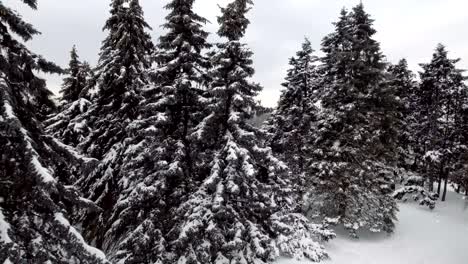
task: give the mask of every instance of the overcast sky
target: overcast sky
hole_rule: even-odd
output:
[[[350,8],[359,3],[359,0],[254,0],[255,4],[254,8],[250,13],[251,23],[245,40],[254,52],[254,58],[256,73],[254,79],[265,87],[259,98],[265,106],[274,106],[278,100],[288,60],[300,47],[304,37],[308,37],[316,50],[320,49],[321,39],[333,30],[332,22],[336,20],[342,7]],[[405,56],[413,70],[419,70],[418,63],[429,61],[438,42],[447,45],[451,58],[462,58],[459,67],[466,69],[468,65],[468,1],[464,0],[363,0],[365,7],[375,20],[375,27],[378,32],[376,39],[380,41],[382,49],[390,62],[396,62]],[[27,21],[35,25],[43,34],[28,43],[32,50],[65,67],[69,59],[69,52],[73,44],[76,44],[81,58],[95,65],[101,42],[106,34],[101,29],[108,16],[110,0],[38,0],[38,11],[32,11],[17,0],[0,0],[19,11]],[[162,32],[161,25],[167,12],[162,8],[169,0],[140,0],[145,12],[145,18],[153,28],[152,35],[155,41]],[[217,29],[216,18],[219,13],[218,5],[224,5],[231,0],[197,0],[195,6],[197,12],[211,21],[205,28],[214,35]],[[60,88],[61,76],[47,76],[49,88],[55,92]]]

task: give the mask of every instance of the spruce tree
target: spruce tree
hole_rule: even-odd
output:
[[[250,21],[245,17],[253,2],[249,0],[234,0],[221,10],[223,15],[218,18],[220,25],[218,35],[227,41],[216,45],[216,50],[211,57],[213,68],[210,72],[211,82],[208,92],[207,112],[205,117],[192,134],[199,147],[207,149],[200,153],[210,153],[209,157],[203,161],[209,167],[209,171],[199,170],[197,177],[203,179],[195,191],[176,210],[174,220],[176,224],[168,234],[173,241],[175,256],[174,262],[181,263],[268,263],[275,260],[279,255],[300,258],[306,257],[318,262],[327,256],[323,248],[317,240],[331,238],[333,234],[319,225],[313,225],[301,214],[297,205],[297,197],[285,172],[286,166],[274,156],[269,148],[264,146],[261,131],[248,124],[248,120],[253,116],[256,105],[255,97],[262,88],[249,80],[254,73],[251,51],[240,41]]]
[[[297,55],[289,60],[290,68],[287,73],[286,81],[282,84],[284,88],[276,110],[268,122],[267,126],[272,134],[270,141],[273,151],[281,156],[283,160],[288,161],[291,175],[297,176],[295,182],[301,191],[306,190],[307,164],[312,155],[310,146],[311,142],[310,136],[313,129],[311,126],[315,120],[315,115],[318,110],[318,91],[321,81],[321,76],[317,67],[318,57],[315,56],[310,42],[307,38],[302,46],[302,49],[295,54]]]
[[[99,61],[94,73],[95,77],[91,83],[95,83],[97,93],[93,99],[93,103],[88,111],[74,120],[78,124],[83,124],[83,129],[89,129],[90,133],[78,147],[81,152],[99,160],[100,164],[90,174],[82,176],[78,184],[88,197],[102,207],[104,211],[99,214],[85,214],[81,217],[87,239],[94,241],[98,247],[109,253],[110,259],[113,260],[112,250],[124,237],[109,237],[107,232],[113,224],[109,219],[112,214],[123,188],[126,184],[126,175],[122,172],[127,144],[134,137],[127,127],[138,118],[139,108],[139,103],[142,99],[139,93],[140,88],[148,84],[146,72],[151,65],[150,55],[152,54],[153,46],[149,34],[145,31],[151,27],[144,21],[143,12],[138,0],[112,0],[111,5],[110,16],[103,29],[108,31],[108,35],[102,44]]]
[[[113,0],[111,4],[110,17],[103,28],[109,32],[102,45],[98,65],[95,70],[96,85],[98,90],[92,110],[87,114],[89,125],[94,130],[88,139],[79,146],[84,152],[96,158],[101,159],[105,156],[111,147],[125,138],[125,123],[115,121],[135,120],[139,97],[136,93],[136,89],[148,83],[145,72],[151,65],[149,56],[152,52],[153,46],[150,36],[144,29],[151,29],[144,19],[142,9],[137,0]]]
[[[393,125],[397,117],[394,111],[397,103],[393,90],[386,82],[384,57],[381,52],[379,44],[373,37],[377,31],[373,28],[373,21],[361,4],[353,8],[352,12],[342,11],[339,21],[335,25],[335,31],[323,39],[322,49],[325,54],[323,58],[324,84],[320,94],[322,109],[318,112],[314,135],[312,136],[314,152],[313,161],[310,165],[314,171],[312,179],[310,194],[311,199],[310,210],[319,217],[324,217],[344,225],[354,237],[358,229],[366,229],[376,232],[382,231],[391,232],[393,228],[397,207],[392,195],[394,181],[393,173],[389,167],[393,165],[392,159],[395,155],[396,131]]]
[[[69,66],[67,70],[68,77],[64,78],[62,88],[60,92],[62,93],[61,99],[64,104],[70,103],[78,100],[82,91],[85,87],[87,83],[86,82],[87,77],[84,73],[82,69],[82,63],[79,59],[77,52],[76,47],[74,45],[70,53],[70,59]]]
[[[52,93],[45,87],[45,81],[35,76],[34,71],[40,71],[46,73],[58,73],[63,72],[58,66],[31,52],[24,46],[23,41],[31,40],[39,32],[30,24],[24,21],[18,13],[0,2],[0,85],[0,178],[0,263],[107,263],[103,253],[85,243],[82,236],[69,220],[74,208],[80,207],[99,210],[94,204],[79,196],[78,191],[71,185],[67,168],[68,161],[81,162],[84,167],[89,160],[44,134],[40,121],[44,114],[51,111],[52,102],[49,97]],[[37,4],[34,0],[23,0],[25,4],[34,9]]]
[[[81,141],[85,139],[89,132],[86,126],[85,120],[79,120],[82,122],[76,122],[75,118],[79,118],[90,108],[91,102],[87,99],[86,90],[87,87],[90,83],[90,79],[92,75],[90,66],[86,62],[82,63],[80,60],[75,46],[73,46],[68,69],[66,71],[68,75],[64,78],[61,91],[61,105],[58,113],[51,115],[44,123],[47,133],[62,141],[65,144],[76,147]]]
[[[462,74],[462,71],[456,68],[456,64],[460,59],[448,59],[448,53],[443,45],[439,44],[436,49],[431,62],[427,64],[420,64],[424,71],[420,73],[421,84],[418,93],[419,104],[421,108],[419,114],[418,133],[415,135],[420,139],[421,145],[419,154],[421,155],[424,161],[424,173],[429,179],[431,185],[436,180],[438,180],[438,186],[437,193],[441,195],[442,180],[446,180],[441,200],[445,199],[447,181],[465,146],[464,138],[465,128],[463,120],[464,116],[467,94],[466,87],[464,83],[465,78]]]
[[[193,12],[193,0],[170,1],[165,7],[170,11],[166,18],[167,22],[163,26],[167,31],[160,39],[155,56],[157,64],[155,68],[149,71],[152,83],[140,86],[138,90],[141,97],[135,112],[135,118],[125,125],[128,136],[122,143],[113,146],[112,150],[115,156],[120,157],[118,166],[108,167],[106,174],[118,175],[109,179],[108,185],[118,186],[118,195],[112,196],[118,198],[109,210],[109,217],[102,221],[105,232],[98,241],[106,251],[112,261],[124,263],[173,263],[174,255],[172,238],[169,234],[175,223],[176,209],[185,200],[197,183],[198,164],[203,154],[196,150],[192,141],[191,134],[200,120],[205,98],[203,86],[207,79],[206,72],[209,62],[202,53],[209,45],[206,40],[208,34],[202,28],[206,20]],[[93,228],[91,232],[101,231]]]
[[[416,94],[418,84],[415,80],[415,76],[409,68],[406,59],[401,59],[397,64],[389,66],[387,70],[390,75],[388,84],[393,88],[396,98],[399,102],[398,108],[394,109],[398,115],[398,123],[396,124],[398,128],[398,149],[399,155],[398,166],[408,170],[414,170],[418,165],[419,160],[415,154],[415,149],[417,149],[417,143],[418,138],[414,137],[414,133],[416,130],[415,125],[417,122],[416,114],[419,110]]]
[[[410,198],[423,206],[427,206],[431,209],[434,209],[438,196],[429,189],[426,179],[421,174],[421,170],[422,158],[419,154],[421,149],[420,139],[417,135],[418,133],[419,115],[420,107],[417,95],[418,87],[414,74],[408,68],[407,60],[403,59],[396,64],[389,66],[387,71],[390,75],[388,84],[394,88],[396,98],[399,102],[399,106],[395,110],[399,121],[395,125],[398,130],[398,159],[397,163],[401,186],[393,193],[393,198],[407,202]]]

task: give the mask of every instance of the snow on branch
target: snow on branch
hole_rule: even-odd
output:
[[[68,230],[69,234],[76,239],[76,241],[80,243],[85,251],[89,253],[91,255],[102,261],[104,263],[108,263],[108,262],[104,253],[98,249],[91,246],[87,244],[82,236],[75,228],[71,226],[68,220],[64,217],[62,213],[55,213],[54,218],[58,223]]]
[[[438,198],[438,194],[428,191],[424,186],[425,180],[422,176],[410,175],[404,182],[404,186],[398,189],[393,193],[393,197],[398,200],[401,200],[405,202],[410,198],[417,202],[423,206],[427,206],[431,209],[435,209],[435,204]]]
[[[5,219],[5,217],[1,208],[0,206],[0,243],[11,243],[13,242],[11,238],[9,237],[8,232],[10,230],[10,226],[8,222]]]
[[[31,151],[32,154],[30,162],[34,170],[40,178],[44,184],[56,184],[57,182],[50,171],[50,170],[44,167],[39,160],[39,156],[32,144],[32,139],[28,136],[28,132],[23,128],[20,129],[20,130],[26,144],[26,148]]]

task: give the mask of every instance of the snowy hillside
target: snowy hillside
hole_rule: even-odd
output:
[[[332,260],[325,261],[326,264],[437,264],[445,263],[450,264],[468,264],[468,200],[453,192],[449,192],[445,203],[439,202],[433,211],[415,204],[400,204],[399,220],[393,235],[389,236],[385,234],[362,234],[359,240],[349,239],[344,232],[338,234],[337,238],[331,241],[327,247]],[[302,261],[281,260],[277,264],[301,264],[310,262]]]

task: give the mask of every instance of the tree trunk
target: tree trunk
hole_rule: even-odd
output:
[[[448,180],[448,174],[449,174],[447,170],[445,173],[444,171],[444,176],[445,180],[443,193],[442,197],[442,201],[443,203],[446,199],[447,188]]]
[[[442,179],[442,175],[439,174],[438,181],[437,193],[439,196],[440,198],[441,191]]]
[[[439,198],[441,194],[442,180],[444,178],[445,172],[443,164],[441,164],[440,167],[438,175],[438,182],[437,193],[439,196]]]
[[[456,193],[460,194],[461,189],[461,185],[459,183],[457,186]]]

